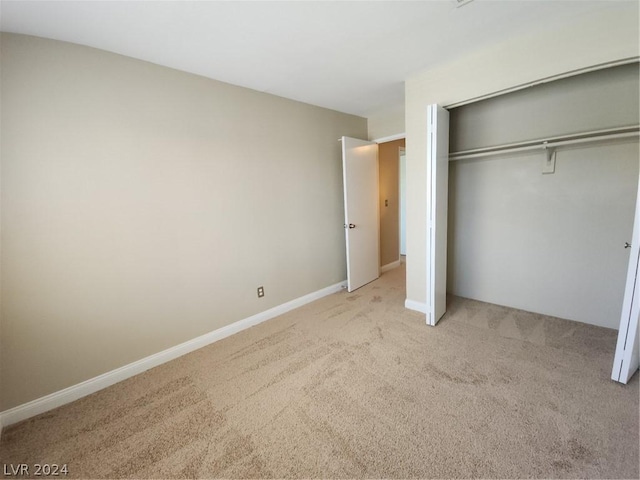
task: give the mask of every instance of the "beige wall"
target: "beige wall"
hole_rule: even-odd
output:
[[[405,145],[405,139],[378,144],[379,169],[380,221],[380,265],[384,266],[399,260],[399,208],[400,204],[399,191],[399,149]]]
[[[2,34],[2,254],[2,400],[1,411],[70,386],[267,309],[346,279],[344,244],[340,136],[367,137],[366,119],[291,101],[82,46],[24,36]],[[255,287],[265,285],[266,297],[258,300]]]
[[[405,106],[402,104],[377,111],[367,116],[368,122],[368,132],[370,140],[376,140],[405,133]]]
[[[406,83],[407,182],[407,301],[426,307],[427,290],[426,267],[426,188],[426,106],[435,103],[446,106],[531,82],[604,63],[639,56],[638,6],[637,2],[611,2],[611,9],[598,14],[577,18],[573,24],[553,25],[538,33],[520,37],[492,46],[463,58],[439,66],[408,79]]]

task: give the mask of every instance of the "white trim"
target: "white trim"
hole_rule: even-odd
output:
[[[408,299],[406,299],[405,302],[405,308],[427,314],[428,307],[426,303],[419,302]]]
[[[340,291],[346,287],[347,282],[343,281],[244,319],[223,327],[132,363],[72,386],[2,412],[0,412],[0,427],[10,425],[74,401],[157,366],[189,353],[251,327],[326,296]]]
[[[383,273],[398,267],[401,265],[400,259],[396,261],[392,262],[381,267],[381,273]]]
[[[393,135],[384,137],[383,137],[376,139],[370,141],[374,142],[378,144],[380,143],[384,143],[401,139],[405,139],[406,137],[406,133],[401,133]]]

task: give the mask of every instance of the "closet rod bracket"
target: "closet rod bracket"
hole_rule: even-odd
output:
[[[545,156],[543,165],[542,170],[542,174],[551,174],[555,173],[556,153],[556,149],[552,147],[549,147],[548,142],[544,140],[542,148],[544,149]]]

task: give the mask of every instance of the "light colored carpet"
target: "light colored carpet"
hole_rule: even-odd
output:
[[[505,478],[639,478],[639,392],[637,375],[627,387],[609,380],[616,338],[615,331],[458,298],[451,298],[448,313],[436,328],[426,327],[423,315],[404,309],[404,268],[397,268],[354,293],[337,293],[68,405],[5,429],[0,446],[1,463],[68,463],[69,477],[94,478],[256,478],[410,478],[496,477]]]

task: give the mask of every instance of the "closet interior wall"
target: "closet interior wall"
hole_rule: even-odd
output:
[[[448,292],[460,296],[611,328],[618,328],[629,253],[623,244],[631,238],[638,181],[639,157],[637,137],[633,139],[557,148],[555,174],[542,174],[545,151],[514,153],[450,162],[448,265]],[[450,152],[639,124],[639,71],[637,63],[567,78],[451,110]]]

